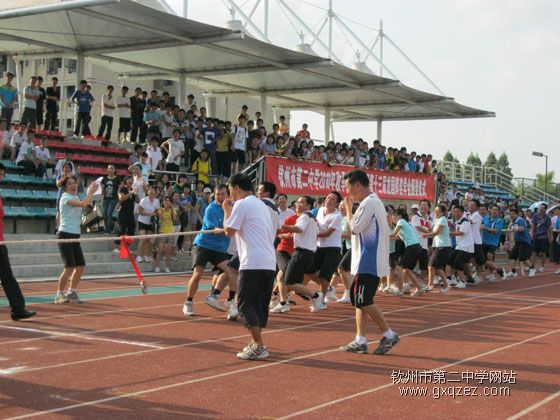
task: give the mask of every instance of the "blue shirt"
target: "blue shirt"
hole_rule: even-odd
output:
[[[417,165],[415,159],[409,159],[408,163],[408,167],[411,172],[415,172],[417,168]]]
[[[5,82],[5,84],[0,85],[0,97],[2,98],[2,102],[6,104],[10,104],[17,96],[17,90],[15,86],[13,85],[8,86]],[[0,109],[2,109],[2,104],[0,101]]]
[[[416,229],[411,226],[408,222],[401,218],[397,223],[400,228],[398,236],[402,239],[406,246],[407,247],[415,245],[420,243],[418,235]]]
[[[382,152],[377,152],[378,160],[378,165],[379,169],[385,169],[385,154]]]
[[[203,128],[202,132],[204,136],[204,149],[207,150],[211,151],[215,150],[216,146],[216,141],[218,138],[220,134],[220,130],[216,128]]]
[[[65,192],[63,193],[59,203],[60,221],[58,231],[73,234],[80,234],[81,231],[80,227],[81,223],[82,207],[73,207],[68,204],[68,202],[74,200],[79,201],[78,195],[73,195]]]
[[[524,242],[530,245],[531,245],[531,241],[530,239],[526,221],[521,217],[518,217],[514,223],[513,226],[522,227],[525,229],[521,232],[517,232],[517,230],[514,234],[514,238],[515,242]]]
[[[82,92],[81,90],[77,90],[72,95],[71,99],[76,101],[78,105],[78,112],[90,112],[92,107],[91,103],[94,99],[93,95],[88,92]]]
[[[317,215],[318,215],[319,208],[315,208],[311,209],[311,211],[312,214],[314,219],[317,219]]]
[[[489,229],[497,229],[497,233],[492,233],[486,230],[482,230],[482,243],[486,245],[499,246],[500,242],[500,238],[504,227],[504,221],[501,217],[492,218],[490,215],[483,217],[482,224],[483,227]]]
[[[218,235],[214,234],[198,234],[193,243],[198,247],[199,247],[223,253],[227,253],[230,240],[223,234]],[[222,207],[213,201],[206,209],[201,230],[212,230],[215,228],[223,228],[224,214]]]
[[[539,214],[537,213],[532,216],[531,221],[534,227],[534,238],[539,239],[548,239],[548,232],[549,228],[552,224],[551,219],[546,213],[545,216],[541,218]]]

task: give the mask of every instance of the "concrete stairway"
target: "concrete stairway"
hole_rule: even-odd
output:
[[[18,281],[41,281],[58,279],[63,267],[57,244],[26,244],[24,245],[9,245],[8,247],[11,265],[14,275]],[[86,263],[86,270],[84,278],[108,278],[135,275],[129,259],[120,259],[118,253],[114,252],[115,246],[111,240],[106,242],[83,243],[82,247]],[[171,267],[173,273],[189,271],[191,267],[191,253],[177,253]],[[19,234],[17,235],[5,235],[5,240],[56,239],[54,235]],[[154,274],[154,263],[140,263],[140,269],[144,275]],[[102,236],[95,234],[87,234],[82,237]],[[132,252],[135,256],[135,247]]]

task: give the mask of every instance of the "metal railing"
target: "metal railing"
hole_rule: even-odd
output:
[[[474,182],[478,181],[482,184],[488,185],[505,191],[514,196],[519,195],[522,200],[528,202],[533,202],[542,200],[551,203],[560,201],[560,198],[552,194],[543,191],[535,186],[534,180],[529,181],[525,178],[519,178],[513,177],[495,168],[482,166],[482,167],[458,163],[454,162],[440,161],[439,166],[440,171],[445,175],[447,179],[469,181]]]
[[[265,166],[265,161],[266,155],[259,158],[251,165],[241,171],[241,173],[245,174],[252,180],[254,188],[256,189],[260,182],[264,181],[266,173],[265,172],[266,167]]]

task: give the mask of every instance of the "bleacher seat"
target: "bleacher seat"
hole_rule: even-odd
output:
[[[17,191],[14,189],[0,189],[1,194],[4,199],[8,199],[15,198],[17,195]]]
[[[53,197],[52,198],[49,191],[41,190],[36,190],[34,191],[33,192],[33,198],[37,200],[51,200],[56,198],[56,195]]]
[[[35,199],[34,195],[32,190],[21,190],[21,189],[17,191],[17,198],[22,199],[26,199],[31,200]]]

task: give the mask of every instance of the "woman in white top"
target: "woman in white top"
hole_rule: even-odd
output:
[[[92,204],[92,198],[98,187],[98,183],[91,183],[87,191],[87,195],[84,200],[80,200],[77,195],[78,185],[76,177],[72,175],[65,177],[61,184],[63,191],[59,204],[60,220],[57,235],[57,239],[79,239],[81,231],[81,223],[82,209],[86,206]],[[57,293],[54,304],[69,303],[81,303],[76,290],[79,283],[85,267],[85,261],[81,247],[80,242],[72,242],[68,243],[59,243],[58,247],[65,266],[59,278]],[[66,292],[63,292],[69,279],[70,277],[70,286]]]
[[[157,214],[157,210],[161,207],[159,201],[156,197],[156,191],[153,186],[150,186],[148,190],[148,196],[142,199],[139,204],[138,227],[139,235],[141,236],[155,233],[154,218]],[[137,262],[143,262],[141,261],[149,262],[153,261],[151,249],[152,241],[149,239],[141,239],[139,244]]]

